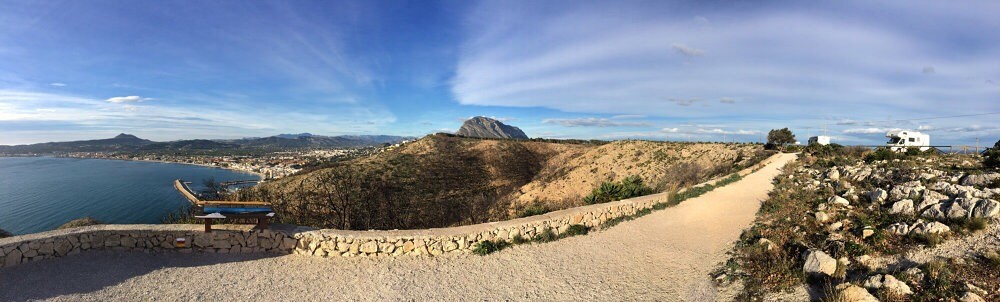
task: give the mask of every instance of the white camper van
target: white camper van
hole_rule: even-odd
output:
[[[919,147],[920,152],[930,149],[930,140],[929,135],[918,132],[906,130],[893,130],[886,133],[886,137],[890,139],[887,144],[893,151],[900,152],[906,151],[907,147]]]
[[[821,135],[819,136],[815,136],[811,137],[807,140],[809,145],[813,144],[828,145],[830,144],[831,138],[830,136]]]

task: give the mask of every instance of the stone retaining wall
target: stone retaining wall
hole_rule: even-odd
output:
[[[327,229],[303,232],[294,234],[298,242],[293,253],[298,254],[325,257],[358,257],[429,256],[470,253],[478,243],[486,241],[503,241],[512,242],[517,237],[528,239],[547,231],[561,235],[573,225],[581,225],[589,227],[600,227],[610,220],[634,215],[640,211],[651,208],[658,203],[667,202],[668,193],[660,193],[635,198],[562,210],[534,216],[506,221],[440,229],[377,231],[350,231]],[[758,164],[738,172],[743,177],[773,161],[779,155],[774,155]],[[725,175],[702,184],[710,184],[729,176]]]
[[[252,226],[238,225],[216,225],[212,233],[203,233],[203,226],[190,224],[156,225],[98,225],[51,231],[0,239],[0,267],[9,267],[22,263],[60,257],[95,250],[111,250],[153,252],[168,251],[185,253],[196,252],[231,253],[265,252],[286,253],[325,257],[381,257],[404,256],[434,256],[470,253],[478,243],[486,241],[512,241],[519,236],[527,240],[546,231],[562,235],[572,224],[598,228],[613,219],[629,216],[667,200],[667,193],[659,193],[630,199],[562,210],[540,215],[499,222],[447,228],[415,230],[353,231],[328,229],[316,230],[291,226],[273,225],[271,230],[251,230]],[[744,176],[772,162],[779,155],[775,155],[750,168],[737,172]],[[175,238],[185,238],[188,246],[180,248],[174,246]],[[704,183],[713,183],[729,175],[725,175]]]
[[[147,252],[172,251],[184,253],[197,252],[232,253],[265,252],[290,253],[297,243],[289,231],[275,230],[252,231],[249,226],[219,225],[210,233],[204,233],[201,225],[192,225],[176,224],[174,225],[99,225],[52,231],[0,239],[0,267],[9,267],[28,262],[77,254],[85,251],[100,250],[139,251]],[[186,238],[186,247],[175,247],[176,238]]]

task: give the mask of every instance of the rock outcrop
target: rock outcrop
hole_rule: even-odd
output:
[[[459,130],[454,134],[462,136],[488,138],[529,139],[518,127],[506,125],[499,121],[487,117],[477,116],[465,121]]]

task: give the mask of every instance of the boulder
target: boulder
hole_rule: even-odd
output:
[[[910,233],[911,232],[918,235],[938,234],[942,234],[950,232],[950,227],[940,222],[933,221],[927,223],[919,222],[911,227]]]
[[[908,199],[904,199],[896,202],[893,204],[890,210],[890,214],[905,215],[913,215],[915,210],[914,209],[914,204],[913,200]]]
[[[863,288],[853,284],[848,283],[844,283],[839,285],[836,287],[838,295],[840,299],[836,301],[851,302],[878,302],[879,300]]]
[[[892,275],[884,275],[884,278],[882,284],[884,290],[894,293],[898,295],[910,295],[914,293],[909,286],[905,283],[897,279]]]
[[[967,175],[959,181],[960,184],[966,186],[983,186],[992,182],[1000,178],[1000,173],[985,173],[983,174]]]
[[[378,244],[374,241],[370,241],[366,242],[360,246],[360,251],[364,253],[369,253],[369,254],[378,252]]]
[[[970,217],[993,218],[997,217],[1000,212],[1000,202],[992,200],[986,199],[979,199],[975,207],[971,212]]]
[[[939,203],[934,205],[927,208],[921,215],[923,217],[934,219],[942,220],[947,218],[946,209],[945,205],[943,203]]]
[[[802,270],[807,273],[820,274],[831,276],[836,272],[837,266],[837,260],[820,250],[813,250],[808,253]]]
[[[864,287],[870,289],[879,289],[883,287],[883,275],[876,274],[869,277],[862,285]]]
[[[904,235],[908,234],[910,230],[910,226],[908,224],[904,223],[895,223],[887,227],[886,231],[889,233],[899,235]]]
[[[901,184],[893,187],[889,193],[889,197],[891,200],[912,199],[919,197],[921,190],[922,192],[925,188],[918,183],[920,182],[909,182],[907,183]]]
[[[829,198],[828,198],[827,202],[834,205],[846,206],[850,205],[849,201],[846,199],[842,197],[838,196],[833,196]]]
[[[888,193],[884,190],[880,188],[878,188],[868,193],[867,196],[869,200],[870,201],[874,203],[880,203],[884,202],[887,198],[888,197]]]
[[[968,210],[962,206],[961,202],[953,202],[948,206],[948,210],[946,212],[946,217],[950,219],[962,219],[968,217]]]
[[[827,173],[826,177],[831,180],[836,181],[840,179],[840,174],[839,170],[835,167],[833,168],[831,168]]]
[[[970,292],[964,292],[959,298],[958,302],[985,302],[987,301],[980,296],[974,293]]]
[[[935,191],[927,190],[924,194],[919,204],[915,207],[915,211],[919,212],[931,206],[936,204],[941,203],[941,201],[949,199],[946,195],[939,193]]]

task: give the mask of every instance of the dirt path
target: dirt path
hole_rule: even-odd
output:
[[[772,187],[771,180],[794,155],[782,155],[778,160],[738,182],[664,210],[589,235],[569,238],[550,243],[517,246],[488,256],[463,256],[447,258],[383,260],[353,259],[325,259],[300,256],[190,254],[93,253],[22,265],[0,272],[0,300],[48,299],[59,300],[246,300],[280,301],[348,299],[353,300],[615,300],[712,301],[717,297],[708,273],[727,258],[725,254],[743,229],[752,223],[760,202]]]

